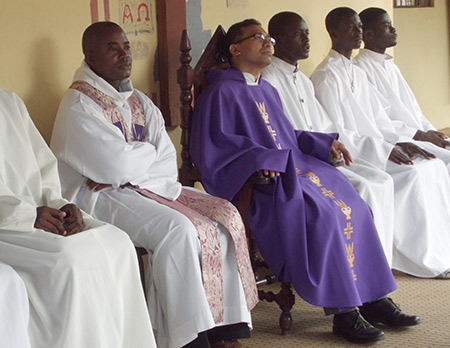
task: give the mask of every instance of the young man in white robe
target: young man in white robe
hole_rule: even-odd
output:
[[[27,330],[29,319],[29,307],[27,294],[25,286],[22,280],[12,268],[4,263],[0,263],[0,347],[23,348],[30,348],[30,343]]]
[[[292,12],[282,12],[273,16],[269,23],[269,33],[276,41],[271,64],[262,71],[263,77],[276,88],[280,96],[285,114],[296,130],[304,130],[316,132],[336,132],[335,128],[324,110],[315,97],[313,86],[309,78],[298,69],[298,60],[308,59],[310,48],[308,26],[301,16]],[[374,218],[378,233],[389,264],[392,264],[392,251],[394,228],[394,192],[392,178],[386,173],[380,170],[364,160],[358,158],[349,166],[341,166],[337,168],[347,176],[363,199],[368,203],[374,214]]]
[[[28,331],[32,348],[71,348],[90,347],[103,348],[156,347],[141,285],[135,250],[131,241],[125,233],[114,226],[95,220],[83,213],[73,204],[62,198],[56,159],[34,125],[21,99],[13,93],[0,89],[0,216],[0,261],[10,265],[19,275],[25,284],[29,299],[30,319]]]
[[[251,269],[242,221],[232,203],[181,186],[177,179],[176,151],[164,127],[164,120],[158,108],[141,92],[133,88],[130,80],[132,60],[129,41],[121,28],[116,23],[100,22],[88,27],[83,36],[83,49],[85,60],[75,74],[73,83],[61,102],[52,135],[51,147],[58,158],[64,196],[77,204],[95,217],[113,224],[125,230],[137,246],[146,248],[149,253],[149,271],[146,277],[148,305],[159,348],[176,348],[183,347],[243,347],[237,339],[248,337],[251,324],[250,309],[258,302],[254,276]]]
[[[450,145],[444,133],[438,131],[424,116],[416,99],[411,89],[398,68],[392,60],[392,56],[386,53],[386,48],[397,45],[397,34],[388,13],[384,9],[378,8],[368,8],[359,14],[363,27],[363,33],[364,47],[355,58],[357,65],[363,69],[367,74],[368,79],[389,104],[388,116],[395,122],[403,123],[405,128],[409,128],[414,140],[419,140],[418,144],[434,154],[446,163],[450,170],[450,151],[445,148]]]
[[[355,65],[351,56],[353,49],[358,49],[362,41],[362,25],[356,12],[345,7],[332,10],[326,17],[326,26],[332,40],[332,48],[329,54],[317,68],[311,77],[317,98],[328,114],[354,158],[362,158],[393,177],[395,194],[394,205],[395,223],[392,268],[420,277],[447,277],[450,266],[450,257],[445,246],[450,244],[450,218],[448,214],[450,203],[448,195],[450,184],[445,164],[441,160],[431,159],[433,155],[410,142],[411,138],[398,134],[398,130],[386,113],[382,98],[369,82],[364,71]]]

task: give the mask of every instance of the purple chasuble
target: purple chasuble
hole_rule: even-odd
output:
[[[394,278],[385,258],[370,209],[360,197],[348,179],[335,168],[328,163],[330,150],[336,135],[301,131],[295,131],[283,112],[281,101],[275,89],[262,78],[257,86],[248,86],[242,73],[237,69],[211,70],[208,76],[209,84],[196,102],[193,118],[191,144],[191,156],[202,174],[203,185],[209,193],[230,200],[235,199],[238,192],[249,176],[262,169],[282,172],[273,185],[256,186],[249,218],[252,231],[260,251],[279,280],[292,282],[296,290],[303,299],[314,305],[326,307],[343,308],[357,306],[385,295],[397,288]]]

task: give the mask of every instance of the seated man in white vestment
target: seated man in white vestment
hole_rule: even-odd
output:
[[[407,273],[421,277],[447,277],[450,266],[450,255],[446,249],[450,242],[450,217],[448,213],[450,206],[450,183],[445,163],[438,159],[430,159],[435,156],[413,143],[411,138],[400,132],[396,123],[388,117],[383,99],[370,83],[364,71],[354,64],[354,60],[351,55],[353,50],[359,48],[362,41],[362,24],[356,12],[350,8],[342,7],[333,10],[327,15],[326,26],[332,41],[332,48],[329,54],[316,69],[311,78],[315,88],[316,97],[324,108],[339,133],[344,144],[348,147],[354,158],[361,158],[389,174],[394,182],[394,216],[395,222],[392,267]]]
[[[25,284],[29,299],[30,319],[28,329],[31,348],[77,348],[86,347],[105,348],[156,347],[142,289],[135,250],[131,241],[125,233],[114,226],[95,220],[83,213],[73,204],[62,198],[56,159],[34,125],[21,99],[13,93],[0,88],[0,261],[10,265],[20,276]]]
[[[445,148],[450,145],[445,134],[438,132],[434,126],[426,119],[411,89],[398,68],[392,60],[392,56],[386,53],[386,48],[397,45],[397,33],[387,12],[380,8],[368,8],[359,14],[363,27],[364,49],[361,49],[355,58],[357,65],[363,69],[367,74],[368,79],[389,104],[388,116],[397,123],[401,123],[418,144],[434,154],[440,159],[444,161],[450,171],[450,151]]]
[[[164,127],[164,120],[159,110],[145,94],[133,88],[130,80],[132,61],[130,44],[124,32],[117,24],[110,22],[99,22],[91,25],[84,33],[82,43],[85,60],[75,74],[72,85],[61,102],[52,135],[51,147],[58,158],[64,196],[77,204],[98,219],[109,222],[126,231],[137,246],[146,248],[149,254],[149,264],[146,282],[148,305],[158,347],[244,347],[237,339],[249,337],[251,322],[250,311],[258,301],[254,276],[251,269],[242,221],[235,207],[229,202],[192,189],[183,188],[177,180],[176,151]]]
[[[280,12],[272,17],[269,23],[269,33],[276,41],[271,64],[262,71],[263,77],[277,89],[283,105],[284,113],[296,130],[301,130],[317,132],[335,132],[334,127],[329,118],[315,97],[312,82],[298,69],[298,60],[308,59],[310,48],[308,26],[301,16],[292,12]],[[355,158],[351,166],[341,166],[337,168],[347,176],[360,195],[369,205],[373,211],[375,224],[387,259],[390,265],[392,261],[392,251],[394,227],[394,217],[393,213],[394,201],[393,180],[389,175],[360,158]]]
[[[6,264],[0,263],[0,347],[23,348],[30,348],[30,343],[27,330],[29,319],[29,307],[27,294],[25,286],[22,280],[12,268]]]

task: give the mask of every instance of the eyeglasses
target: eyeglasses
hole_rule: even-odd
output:
[[[271,35],[259,33],[256,33],[249,36],[239,40],[234,43],[235,44],[241,43],[242,42],[248,39],[253,38],[254,38],[262,42],[268,41],[270,43],[274,46],[276,43],[275,39],[270,36]]]

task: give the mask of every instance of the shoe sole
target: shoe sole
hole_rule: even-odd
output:
[[[349,336],[344,333],[333,327],[333,334],[337,336],[345,338],[347,341],[355,343],[362,343],[360,344],[368,343],[372,343],[377,342],[386,338],[386,336],[384,333],[380,335],[376,336],[372,338],[361,338],[361,339]]]
[[[421,322],[421,320],[419,320],[413,323],[404,324],[396,323],[390,323],[382,321],[377,320],[369,319],[367,317],[363,317],[373,326],[380,325],[380,324],[385,325],[391,327],[409,327],[419,325]]]

